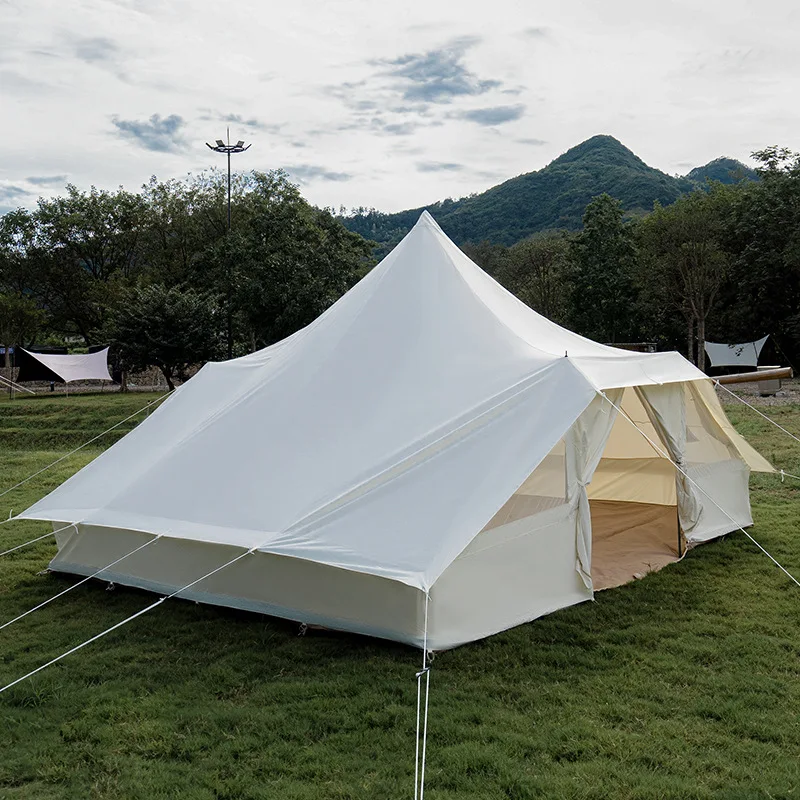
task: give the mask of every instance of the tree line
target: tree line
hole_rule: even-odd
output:
[[[140,192],[67,189],[63,196],[40,200],[34,210],[18,209],[0,216],[0,346],[34,344],[113,344],[117,364],[126,371],[158,366],[170,386],[204,361],[246,354],[286,337],[318,316],[374,266],[373,243],[346,229],[329,211],[312,207],[282,171],[235,174],[232,195],[233,229],[227,232],[225,175],[214,171],[180,180],[150,181]],[[777,146],[754,153],[761,180],[730,185],[711,183],[633,220],[626,218],[620,202],[606,194],[594,198],[585,209],[582,230],[541,232],[509,246],[483,242],[462,249],[529,306],[556,322],[598,341],[612,343],[652,341],[661,349],[678,349],[703,368],[705,340],[750,341],[769,332],[792,361],[800,355],[800,154]]]
[[[89,190],[68,186],[65,196],[39,200],[35,210],[17,209],[0,217],[0,344],[57,344],[78,339],[86,345],[112,343],[120,368],[131,371],[158,366],[170,387],[198,362],[241,355],[271,344],[310,322],[358,280],[373,264],[370,242],[349,231],[328,212],[309,205],[283,172],[252,172],[234,176],[232,191],[233,230],[227,231],[226,176],[214,171],[180,180],[159,181],[153,178],[140,192]]]

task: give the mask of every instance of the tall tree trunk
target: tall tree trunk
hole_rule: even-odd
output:
[[[687,321],[687,359],[693,363],[696,363],[694,352],[694,320],[690,318]]]
[[[168,389],[170,392],[174,390],[175,387],[172,378],[171,370],[160,366],[161,371],[164,376],[168,386]]]
[[[697,321],[697,365],[700,370],[705,371],[706,365],[705,340],[705,317],[699,317]]]

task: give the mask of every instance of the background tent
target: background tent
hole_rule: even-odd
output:
[[[57,534],[59,552],[50,567],[87,576],[145,545],[103,574],[103,578],[160,592],[175,592],[232,559],[239,559],[179,596],[404,641],[437,650],[470,641],[592,597],[595,589],[611,587],[678,558],[684,542],[692,545],[751,523],[748,489],[749,468],[772,469],[731,428],[707,377],[678,353],[636,353],[591,342],[544,319],[509,293],[463,254],[426,213],[393,252],[312,324],[272,347],[229,362],[207,364],[136,429],[19,517],[75,525]],[[674,459],[689,475],[675,474]]]
[[[17,383],[35,381],[60,382],[68,383],[75,381],[91,380],[112,381],[107,365],[109,348],[107,347],[94,353],[73,355],[65,354],[36,353],[18,347],[16,353],[16,365],[19,369]]]
[[[756,367],[761,351],[769,337],[768,335],[756,341],[739,344],[730,344],[705,342],[705,350],[712,367],[725,367],[729,366],[740,367]]]

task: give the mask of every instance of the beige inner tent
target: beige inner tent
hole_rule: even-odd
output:
[[[623,413],[618,415],[610,406],[607,410],[616,416],[587,489],[591,522],[591,582],[594,591],[618,586],[678,560],[688,547],[711,536],[701,535],[687,536],[681,526],[678,512],[677,471],[668,454],[669,446],[653,419],[656,414],[641,389],[629,387],[619,391],[617,404]],[[719,498],[720,478],[734,472],[744,478],[744,489],[751,454],[763,461],[733,430],[722,412],[710,382],[689,382],[669,388],[672,395],[682,395],[682,425],[685,431],[683,468],[701,488],[699,495],[708,499],[703,507],[704,518],[716,519],[718,510],[710,497]],[[565,442],[563,438],[544,461],[484,528],[484,534],[567,503],[565,481]],[[757,468],[769,468],[768,463],[753,465]]]

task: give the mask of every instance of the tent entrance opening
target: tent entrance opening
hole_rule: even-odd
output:
[[[674,466],[649,443],[622,415],[618,415],[588,490],[590,503],[592,534],[592,582],[595,590],[615,587],[645,575],[679,559],[679,528]],[[622,394],[622,409],[650,439],[666,451],[664,442],[650,420],[640,395],[630,387]]]

